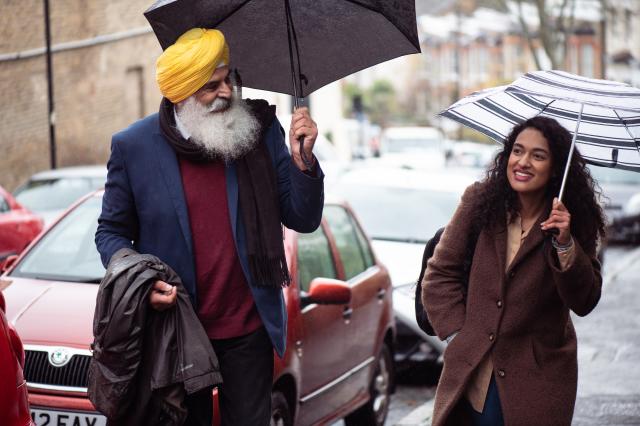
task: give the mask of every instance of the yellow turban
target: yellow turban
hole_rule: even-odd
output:
[[[229,63],[229,49],[223,34],[218,30],[199,28],[194,28],[185,33],[172,45],[163,52],[156,62],[156,79],[162,94],[173,103],[177,103],[189,97],[199,89],[210,79],[216,68]]]

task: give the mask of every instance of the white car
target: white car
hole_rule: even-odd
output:
[[[13,195],[20,204],[43,218],[45,226],[49,225],[78,199],[87,194],[103,187],[106,181],[107,169],[105,165],[99,166],[81,166],[62,168],[45,171],[34,174],[22,185],[15,190]]]
[[[421,267],[422,256],[426,242],[433,236],[438,229],[446,225],[455,211],[465,188],[481,177],[483,171],[479,169],[447,169],[418,170],[402,168],[363,166],[344,173],[337,182],[332,194],[349,202],[359,217],[364,229],[371,239],[375,254],[388,269],[392,280],[394,312],[396,319],[397,335],[395,359],[399,367],[406,361],[436,361],[444,350],[445,344],[436,337],[429,336],[419,328],[415,318],[415,286]]]

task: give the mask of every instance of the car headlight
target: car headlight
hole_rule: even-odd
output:
[[[632,216],[640,214],[640,193],[636,193],[636,194],[632,196],[626,204],[623,209],[623,212],[628,216]]]

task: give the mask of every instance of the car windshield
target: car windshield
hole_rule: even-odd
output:
[[[374,239],[415,242],[425,242],[430,239],[439,228],[446,225],[455,211],[460,197],[459,193],[409,187],[343,184],[337,189],[338,195],[348,201],[358,216],[369,236]]]
[[[611,184],[634,185],[640,185],[640,173],[624,170],[612,168],[593,166],[589,166],[591,174],[599,184]]]
[[[16,191],[15,197],[18,202],[29,210],[36,212],[65,209],[81,197],[92,191],[100,188],[103,184],[103,179],[81,178],[56,178],[30,181],[24,186]]]
[[[59,222],[41,239],[34,246],[12,272],[13,276],[62,281],[83,282],[99,282],[104,275],[105,271],[94,243],[94,237],[97,227],[97,220],[101,210],[101,197],[95,195],[79,205]]]

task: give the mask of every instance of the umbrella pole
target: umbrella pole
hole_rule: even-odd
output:
[[[292,78],[294,95],[294,111],[299,108],[301,99],[298,90],[302,85],[300,67],[300,59],[298,45],[292,18],[289,0],[285,0],[285,8],[287,23],[287,30],[289,53]],[[304,137],[299,137],[299,152],[304,165],[307,171],[311,171],[312,167],[311,161],[307,157],[303,149],[304,141]],[[292,37],[296,44],[297,70],[294,64],[294,59],[292,41]]]
[[[563,196],[570,166],[573,154],[575,149],[575,145],[577,137],[583,111],[584,105],[582,102],[575,130],[573,136],[571,145],[567,161],[561,186],[560,191],[558,196],[558,200],[561,201]]]

